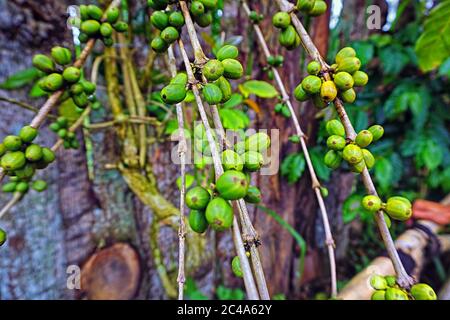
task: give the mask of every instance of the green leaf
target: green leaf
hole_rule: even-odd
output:
[[[167,121],[164,132],[167,135],[171,135],[174,131],[178,129],[178,123],[176,119],[169,119],[171,120]]]
[[[49,95],[47,93],[40,88],[37,82],[36,82],[29,92],[29,96],[32,98],[38,98]]]
[[[376,46],[380,48],[390,44],[392,41],[392,36],[388,34],[383,34],[375,33],[369,37],[370,41],[372,41]]]
[[[303,154],[299,153],[294,153],[287,156],[283,161],[281,167],[281,175],[287,177],[289,185],[298,181],[304,172],[306,163]]]
[[[445,76],[449,78],[450,78],[450,57],[449,57],[442,63],[439,69],[438,75],[439,74],[441,76]]]
[[[222,285],[219,285],[216,290],[216,294],[219,300],[242,300],[246,297],[243,291],[239,289],[235,289],[227,288]]]
[[[310,150],[310,157],[315,171],[320,180],[327,181],[330,179],[331,169],[326,166],[323,160],[324,153],[322,149],[317,148],[313,148],[311,149]]]
[[[30,68],[23,70],[22,70],[10,76],[2,83],[0,83],[0,89],[8,90],[12,90],[20,88],[32,82],[37,78],[39,77],[40,73],[37,69],[33,67],[34,68]]]
[[[240,129],[244,129],[249,125],[250,121],[250,120],[247,115],[247,114],[240,110],[236,109],[220,109],[219,112],[220,117],[222,122],[225,129],[236,130]]]
[[[223,104],[223,108],[232,108],[237,106],[241,104],[242,104],[243,100],[242,94],[234,93],[228,101]]]
[[[361,202],[362,198],[361,196],[357,194],[352,194],[354,195],[351,195],[344,201],[342,209],[343,218],[343,222],[346,224],[356,219],[358,215],[362,210]]]
[[[390,46],[382,48],[379,55],[384,73],[388,75],[398,75],[403,69],[409,61],[409,55],[405,51],[403,47],[397,44]]]
[[[186,190],[192,185],[195,180],[194,176],[190,175],[191,174],[186,174],[185,177],[185,186]],[[181,190],[181,177],[178,177],[176,181],[176,184],[179,190]]]
[[[393,168],[391,163],[388,159],[384,158],[380,158],[382,159],[377,159],[377,160],[374,167],[374,173],[375,179],[376,179],[381,190],[386,191],[388,190],[392,182],[392,180]]]
[[[435,140],[428,139],[426,144],[424,146],[420,153],[423,159],[424,164],[429,170],[433,170],[437,168],[441,163],[443,159],[443,153],[440,146],[435,142],[433,141]]]
[[[364,41],[354,41],[351,46],[356,50],[357,56],[360,60],[362,66],[366,65],[367,63],[371,61],[374,55],[374,47],[370,42]]]
[[[442,62],[450,56],[450,0],[445,0],[435,7],[430,13],[425,21],[424,27],[424,31],[418,39],[415,45],[415,50],[418,57],[419,65],[422,70],[426,72],[436,69],[442,64]]]
[[[255,94],[257,96],[263,98],[273,98],[277,96],[279,94],[275,87],[273,86],[269,83],[264,81],[256,80],[251,80],[244,82],[242,86],[245,90],[246,91],[251,94]]]

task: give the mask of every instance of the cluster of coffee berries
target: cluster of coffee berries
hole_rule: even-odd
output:
[[[111,7],[104,12],[102,9],[95,5],[80,5],[80,15],[81,21],[79,21],[80,29],[79,40],[81,43],[85,43],[90,39],[101,39],[105,46],[110,47],[114,43],[112,35],[114,30],[121,33],[128,30],[128,23],[119,20],[119,9],[116,7]],[[77,22],[72,22],[73,25],[78,25]]]
[[[39,180],[29,181],[29,178],[22,178],[22,179],[17,176],[14,176],[10,177],[9,182],[5,183],[2,187],[2,191],[6,193],[12,193],[16,192],[25,193],[30,189],[30,187],[34,190],[40,192],[42,192],[47,189],[47,182],[43,180]]]
[[[296,9],[303,13],[313,17],[321,15],[326,12],[327,8],[327,5],[325,1],[321,0],[297,0]]]
[[[300,37],[297,32],[295,28],[291,23],[291,18],[289,13],[285,12],[278,12],[273,16],[272,21],[273,25],[281,30],[279,38],[279,43],[287,49],[292,50],[296,48],[300,45],[301,41]]]
[[[370,298],[373,300],[436,300],[437,296],[432,287],[424,283],[418,283],[412,286],[409,292],[402,288],[397,285],[395,276],[389,276],[373,275],[370,280],[370,285],[375,291]]]
[[[189,10],[193,19],[196,24],[203,28],[207,27],[212,24],[213,18],[213,13],[217,8],[218,4],[218,0],[195,0],[190,3]]]
[[[412,214],[412,206],[410,201],[406,198],[399,196],[395,196],[388,198],[387,202],[383,203],[381,199],[377,196],[373,195],[366,195],[362,200],[361,205],[362,203],[363,208],[373,213],[382,210],[385,214],[385,220],[390,228],[390,218],[401,221],[404,221],[410,218]]]
[[[274,109],[275,113],[281,114],[283,116],[287,118],[290,118],[291,116],[291,112],[287,105],[283,102],[278,102],[280,103],[275,104]]]
[[[305,101],[311,98],[317,107],[322,108],[326,106],[338,96],[345,102],[352,103],[356,100],[356,94],[354,87],[367,85],[368,79],[368,75],[364,72],[359,70],[361,64],[360,60],[356,57],[356,52],[352,47],[347,47],[340,50],[336,56],[336,64],[333,64],[327,72],[330,79],[326,80],[324,77],[324,73],[319,62],[315,61],[310,62],[307,67],[308,76],[304,78],[300,84],[295,88],[294,93],[295,98],[300,101]]]
[[[46,76],[39,80],[38,85],[44,91],[49,93],[64,89],[69,89],[64,93],[72,98],[75,104],[80,108],[86,108],[89,103],[89,96],[95,92],[96,88],[95,84],[82,79],[82,71],[78,67],[68,65],[72,63],[72,54],[69,49],[57,46],[51,49],[51,57],[43,54],[38,54],[33,57],[33,66],[47,74]]]
[[[29,181],[33,176],[36,169],[42,169],[46,167],[55,160],[55,155],[51,149],[32,143],[38,133],[37,129],[30,126],[25,126],[20,129],[19,135],[10,135],[4,138],[2,143],[0,143],[0,164],[8,176],[17,178],[16,182],[20,180]],[[20,188],[25,188],[23,184]],[[28,184],[26,188],[28,190]]]
[[[67,118],[62,116],[61,116],[57,118],[55,122],[52,122],[49,126],[50,129],[57,134],[60,138],[64,140],[63,145],[65,149],[77,149],[81,146],[80,145],[76,137],[75,133],[69,130],[69,122]]]
[[[366,166],[370,170],[375,165],[375,159],[371,152],[366,149],[372,142],[380,139],[385,131],[381,125],[372,125],[369,129],[360,131],[353,142],[346,139],[346,135],[344,127],[339,120],[334,119],[327,122],[326,125],[326,130],[329,136],[327,140],[327,145],[330,150],[325,155],[324,162],[330,169],[337,169],[341,164],[343,159],[348,163],[352,171],[356,173],[361,173]]]
[[[183,14],[179,11],[175,10],[171,11],[158,10],[158,11],[153,12],[150,19],[153,26],[161,31],[159,35],[154,38],[151,43],[151,46],[154,51],[160,53],[164,52],[168,49],[169,45],[176,41],[180,37],[181,29],[184,26],[185,22]]]
[[[208,60],[202,67],[200,72],[195,72],[199,77],[198,81],[202,84],[202,94],[205,101],[211,105],[215,105],[226,102],[231,98],[232,92],[232,88],[228,79],[239,79],[243,74],[243,68],[240,62],[235,59],[239,54],[237,47],[230,45],[225,45],[216,53],[216,59]],[[186,73],[178,73],[175,77],[171,79],[170,83],[161,90],[161,97],[165,103],[171,104],[175,104],[184,100],[188,94],[187,86],[188,80]]]
[[[195,232],[202,233],[206,231],[209,225],[214,230],[222,231],[231,227],[233,220],[233,210],[228,201],[243,199],[249,203],[257,203],[261,201],[261,194],[258,188],[250,185],[250,173],[258,170],[264,165],[264,157],[262,153],[270,146],[270,139],[266,133],[257,133],[248,137],[235,145],[235,151],[231,150],[225,150],[220,154],[222,161],[222,165],[225,172],[217,179],[214,189],[205,188],[198,186],[191,189],[186,193],[186,204],[191,210],[189,217],[189,223],[191,227]],[[210,152],[208,141],[206,138],[206,132],[202,124],[198,124],[194,130],[194,144],[197,150],[199,145],[201,149],[208,156]]]
[[[263,20],[264,19],[264,15],[259,13],[256,11],[252,10],[249,15],[250,20],[254,23],[257,24]]]

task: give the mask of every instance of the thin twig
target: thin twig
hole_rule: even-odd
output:
[[[406,271],[401,261],[385,221],[382,210],[376,213],[376,221],[388,254],[392,262],[397,275],[397,283],[404,288],[409,288],[416,282]],[[290,12],[291,20],[299,35],[303,46],[311,57],[315,60],[320,62],[325,73],[325,77],[328,78],[328,66],[324,60],[300,21],[293,11],[292,13],[293,5],[285,0],[275,0],[282,11]],[[356,133],[348,117],[343,104],[339,98],[336,98],[334,102],[339,117],[345,128],[347,139],[354,141]],[[377,195],[377,193],[371,177],[366,167],[361,174],[361,178],[368,194]]]
[[[195,86],[196,80],[192,70],[190,61],[188,57],[183,43],[181,39],[179,39],[178,43],[185,66],[189,81],[193,85],[192,90],[195,97],[198,108],[206,134],[211,151],[215,172],[216,179],[220,177],[223,172],[221,161],[211,130],[200,93],[196,85]],[[259,300],[259,296],[248,259],[245,252],[236,216],[233,216],[233,237],[236,249],[240,260],[243,273],[243,277],[248,299],[253,300]],[[185,2],[181,1],[180,4]]]
[[[246,242],[250,247],[250,252],[254,275],[258,286],[259,297],[264,300],[270,300],[270,298],[261,262],[256,246],[259,241],[259,237],[251,222],[245,202],[242,199],[237,201],[237,207],[240,214],[244,237],[246,236]],[[180,1],[180,6],[183,13],[191,44],[194,51],[196,65],[201,65],[207,61],[207,59],[200,44],[195,28],[185,1]],[[225,137],[225,133],[216,106],[210,106],[213,116],[214,126],[219,130],[219,134]],[[211,152],[215,149],[214,140],[209,140],[210,144]],[[224,172],[222,166],[220,165],[220,172]],[[241,264],[243,259],[240,256]],[[216,176],[217,174],[217,167],[216,169]],[[221,163],[220,159],[218,163]]]
[[[39,109],[31,105],[24,102],[1,96],[0,97],[0,101],[2,101],[10,103],[16,105],[32,112],[37,113],[39,112]],[[54,119],[58,118],[57,117],[53,115],[49,114],[48,117]]]
[[[312,183],[312,187],[318,201],[324,226],[326,240],[325,240],[328,250],[331,278],[331,296],[336,297],[337,293],[336,262],[334,256],[334,249],[335,245],[329,223],[328,215],[320,189],[320,183],[315,172],[306,143],[305,137],[294,109],[289,95],[277,69],[272,66],[271,69],[274,75],[275,81],[281,93],[283,101],[288,107],[290,111],[292,120],[298,137],[300,138],[301,146],[303,152],[306,160]],[[252,24],[259,44],[267,60],[272,55],[260,27],[255,23]],[[250,15],[251,11],[246,1],[242,1],[242,5],[247,15]]]
[[[13,196],[10,200],[0,211],[0,219],[16,204],[20,201],[23,195],[23,193],[19,192],[15,192]]]
[[[184,213],[185,211],[185,199],[186,185],[185,181],[186,171],[186,160],[187,144],[184,129],[183,107],[181,103],[176,104],[176,109],[178,125],[178,153],[180,160],[181,179],[180,198],[180,223],[178,232],[179,240],[179,264],[177,280],[178,284],[178,300],[183,300],[184,298],[185,269],[185,245],[186,229]],[[177,73],[175,58],[172,45],[168,49],[168,56],[170,72],[172,77],[175,77]]]

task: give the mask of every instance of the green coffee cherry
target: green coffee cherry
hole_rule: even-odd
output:
[[[245,201],[249,203],[253,203],[255,204],[261,202],[261,193],[259,189],[255,186],[249,186],[247,192],[247,193],[244,198]]]
[[[294,97],[299,101],[305,101],[309,99],[310,97],[308,93],[303,89],[302,83],[300,83],[294,90]]]
[[[388,215],[392,218],[397,220],[404,221],[410,218],[412,214],[411,204],[408,199],[399,197],[394,198],[394,197],[390,198],[389,198],[386,204],[385,210]]]
[[[46,181],[42,180],[37,180],[32,183],[32,189],[34,189],[36,191],[41,192],[47,189],[47,185]]]
[[[212,23],[213,19],[212,13],[210,12],[206,12],[201,15],[197,16],[194,18],[196,23],[201,27],[203,28],[207,27]]]
[[[316,0],[313,7],[309,12],[308,14],[311,16],[317,16],[321,15],[326,12],[327,8],[327,5],[325,1],[320,0]]]
[[[247,170],[251,172],[259,170],[263,165],[264,163],[264,159],[261,153],[254,151],[247,151],[240,157],[242,157],[244,162],[244,166]]]
[[[91,95],[95,93],[96,89],[96,84],[93,83],[89,81],[83,80],[78,83],[82,86],[83,91],[88,95]],[[80,91],[78,94],[81,93]]]
[[[262,132],[258,132],[248,137],[245,141],[245,151],[253,151],[262,152],[266,150],[270,147],[270,142],[271,144],[270,138],[266,133]]]
[[[331,135],[327,140],[327,146],[332,150],[339,151],[344,149],[346,145],[346,141],[343,137],[336,135]]]
[[[376,290],[385,290],[388,288],[387,283],[384,277],[379,275],[373,275],[370,279],[370,285]]]
[[[345,129],[341,122],[338,120],[334,119],[329,121],[326,123],[326,130],[329,135],[336,135],[341,137],[345,137]]]
[[[308,13],[313,9],[314,5],[314,4],[316,0],[297,0],[297,4],[296,5],[297,9],[303,12]]]
[[[344,148],[343,153],[343,158],[350,164],[356,164],[362,161],[363,159],[363,155],[360,147],[351,143]]]
[[[225,78],[232,79],[238,79],[242,77],[243,75],[243,68],[240,62],[234,59],[233,59],[227,58],[229,59],[225,59],[221,62],[224,68],[224,72],[223,74]]]
[[[308,74],[313,75],[317,75],[321,70],[321,66],[319,62],[315,61],[311,61],[307,66],[307,70]]]
[[[60,65],[67,65],[71,63],[72,61],[72,54],[70,50],[66,48],[58,46],[57,47],[53,47],[51,50],[51,55],[55,62]]]
[[[212,83],[207,83],[203,88],[202,92],[204,97],[206,101],[209,105],[214,105],[218,104],[222,101],[223,97],[222,91],[220,89],[216,84]]]
[[[107,22],[103,22],[105,23],[102,23],[100,29],[100,33],[103,37],[108,38],[112,36],[113,32],[113,28],[111,24]]]
[[[190,11],[193,16],[196,17],[203,15],[205,12],[205,8],[202,2],[194,0],[194,2],[193,0],[190,7]]]
[[[35,170],[34,166],[28,163],[24,165],[26,166],[14,171],[14,174],[21,180],[28,180],[34,176]]]
[[[87,13],[90,18],[97,20],[101,20],[103,13],[102,9],[95,5],[88,5],[87,9]]]
[[[17,182],[7,182],[9,183],[5,183],[2,187],[2,191],[6,193],[10,193],[14,192],[17,184]]]
[[[223,231],[231,227],[233,222],[233,210],[229,203],[222,198],[218,197],[210,201],[206,209],[206,218],[209,224],[214,230],[219,231]]]
[[[163,40],[167,43],[170,44],[176,41],[179,37],[179,33],[177,29],[171,26],[167,27],[162,31],[160,35]]]
[[[232,45],[225,45],[219,49],[216,55],[217,59],[220,61],[222,61],[226,59],[233,59],[237,58],[239,53],[237,47]]]
[[[355,101],[356,97],[356,93],[354,89],[352,88],[350,89],[349,89],[340,93],[340,95],[343,101],[347,103],[352,103]]]
[[[113,25],[113,27],[116,31],[120,33],[125,32],[128,30],[128,25],[127,23],[122,21],[119,21]]]
[[[205,212],[196,210],[191,210],[189,216],[189,224],[192,230],[197,233],[203,233],[207,230],[208,226],[208,223],[205,216]]]
[[[228,200],[237,200],[243,198],[247,193],[248,187],[248,183],[247,178],[245,174],[239,171],[233,170],[228,170],[222,174],[216,182],[216,188],[219,193],[223,199]]]
[[[385,295],[386,291],[384,290],[376,290],[371,296],[371,300],[385,300]]]
[[[174,27],[179,28],[183,26],[185,22],[185,21],[184,17],[182,13],[178,11],[173,11],[169,16],[169,24]]]
[[[42,153],[42,149],[39,145],[35,144],[31,144],[26,148],[25,155],[26,159],[33,162],[38,161],[42,158],[43,154]]]
[[[418,283],[414,285],[413,285],[410,290],[411,295],[413,296],[415,300],[436,300],[437,298],[436,294],[431,286],[428,285],[424,283]]]
[[[84,33],[88,35],[88,36],[92,36],[96,35],[99,31],[101,26],[99,22],[95,20],[89,20],[82,22],[80,30]]]
[[[372,133],[373,137],[373,141],[377,141],[378,140],[383,136],[384,132],[384,128],[382,126],[378,125],[373,125],[367,130],[370,131]]]
[[[73,101],[77,106],[81,108],[85,108],[89,103],[88,96],[86,95],[87,94],[83,92],[80,94],[72,96]]]
[[[43,85],[47,91],[53,92],[58,90],[61,89],[64,83],[63,77],[61,74],[55,73],[53,73],[45,77],[45,79],[43,83]]]
[[[85,33],[81,32],[78,37],[79,41],[82,43],[87,43],[90,37]]]
[[[177,73],[175,77],[174,77],[170,80],[170,84],[174,84],[186,86],[187,82],[188,82],[188,78],[187,74],[183,72],[178,72],[180,73]]]
[[[353,79],[352,75],[347,72],[340,71],[342,72],[338,72],[334,77],[334,84],[335,82],[337,88],[344,91],[349,89],[353,87],[354,83],[354,79]]]
[[[27,182],[19,182],[16,187],[16,192],[24,193],[28,191],[29,190],[29,186]]]
[[[235,170],[240,171],[243,169],[244,163],[239,155],[239,154],[234,151],[230,150],[224,150],[222,154],[222,163],[224,170]]]
[[[218,4],[218,0],[198,0],[202,2],[205,8],[210,9],[216,9]]]
[[[120,11],[119,8],[115,7],[110,7],[106,12],[106,19],[108,23],[112,24],[116,23],[119,18]]]
[[[80,5],[79,10],[80,8],[80,15],[82,20],[87,20],[89,18],[88,11],[88,6],[86,5]]]
[[[184,85],[174,84],[168,84],[170,85],[164,87],[161,91],[161,97],[164,101],[166,103],[170,104],[174,104],[178,103],[182,101],[186,98],[186,88]]]
[[[212,59],[207,62],[204,66],[202,70],[203,74],[208,81],[214,81],[218,79],[223,75],[224,71],[224,67],[220,61],[218,60]]]
[[[289,25],[289,26],[282,30],[280,34],[279,41],[282,46],[286,47],[290,47],[295,46],[296,40],[296,36],[298,36],[298,35],[295,29],[292,25]]]
[[[377,196],[371,195],[366,195],[362,200],[362,204],[363,208],[371,212],[376,212],[380,210],[382,203],[381,199]],[[373,287],[376,289],[379,289],[379,288]],[[381,289],[385,289],[384,288],[380,288]]]
[[[2,143],[0,143],[0,157],[4,155],[5,154],[7,150],[4,144]]]
[[[47,148],[43,147],[45,148],[42,148],[42,155],[43,153],[42,160],[43,162],[48,164],[53,162],[54,161],[56,157],[54,153],[51,149]]]
[[[341,72],[347,72],[351,74],[352,74],[359,70],[361,63],[359,59],[355,57],[347,57],[349,58],[344,58],[340,61],[338,63],[338,70]]]
[[[37,136],[38,135],[38,131],[37,129],[30,126],[26,126],[22,127],[19,133],[19,136],[22,141],[26,143],[32,142]]]
[[[63,139],[67,136],[67,131],[68,133],[67,129],[60,129],[57,133],[59,137]]]
[[[238,256],[235,256],[232,260],[231,267],[232,265],[232,271],[235,276],[238,277],[242,278],[243,276],[243,272],[241,268],[240,260]]]
[[[70,83],[73,83],[78,82],[81,76],[81,72],[80,69],[72,66],[71,67],[67,67],[63,72],[63,76],[64,80]]]
[[[219,78],[215,83],[220,89],[222,93],[222,98],[221,102],[223,103],[227,101],[231,98],[233,91],[232,93],[232,88],[230,82],[223,76]]]
[[[33,66],[41,71],[42,71],[46,73],[50,73],[54,71],[55,69],[55,65],[53,61],[47,56],[42,54],[38,54],[33,57],[32,62]]]
[[[407,293],[406,294],[403,290],[396,288],[388,288],[386,289],[385,300],[409,300]]]
[[[204,210],[210,201],[211,197],[211,195],[205,188],[198,186],[189,190],[186,194],[186,205],[191,209],[198,210]]]
[[[157,29],[162,30],[166,28],[169,24],[169,16],[163,11],[154,11],[150,18],[151,22]]]
[[[373,136],[371,132],[367,130],[361,130],[357,135],[355,139],[355,143],[360,147],[363,148],[368,146],[373,140]]]
[[[356,52],[353,48],[349,47],[344,47],[338,52],[335,59],[336,63],[338,63],[339,64],[343,59],[351,57],[356,57]]]
[[[245,151],[245,142],[243,141],[241,141],[237,143],[234,146],[234,150],[240,155],[242,155]]]
[[[169,2],[167,1],[169,0],[147,0],[147,2],[148,6],[156,10],[161,10],[166,8]]]
[[[22,141],[20,137],[18,136],[13,135],[9,135],[4,138],[3,143],[4,147],[9,151],[15,151],[19,150],[22,146]]]
[[[324,196],[324,198],[328,197],[329,193],[329,190],[325,187],[320,187],[320,191],[323,198]]]
[[[320,89],[322,85],[322,82],[320,78],[316,76],[310,75],[303,79],[301,83],[303,88],[306,93],[311,94],[315,94],[320,92]]]
[[[362,149],[363,156],[365,164],[368,169],[370,169],[374,166],[375,162],[375,158],[374,157],[370,151],[366,149]]]
[[[56,123],[62,128],[67,127],[69,122],[67,118],[63,116],[59,116],[56,120]]]
[[[6,242],[7,238],[7,234],[4,230],[0,228],[0,246],[1,246]]]
[[[289,13],[285,12],[278,12],[273,16],[272,21],[273,25],[278,28],[284,29],[288,27],[291,23],[291,19]]]
[[[70,93],[73,95],[77,95],[82,93],[83,91],[84,93],[84,89],[81,83],[77,83],[73,84],[70,88]]]
[[[385,280],[386,280],[388,286],[391,287],[395,286],[396,284],[396,277],[394,276],[388,275],[390,276],[385,276]]]
[[[367,84],[368,80],[368,76],[365,72],[361,71],[356,71],[352,76],[354,81],[354,85],[357,86],[364,86]]]
[[[336,169],[341,165],[342,161],[342,156],[337,152],[333,150],[329,150],[325,155],[324,157],[324,161],[325,165],[331,169]]]
[[[158,37],[153,38],[151,42],[151,46],[154,51],[158,53],[160,53],[164,52],[168,49],[168,45],[161,37],[157,36]]]
[[[24,153],[19,151],[13,151],[3,155],[0,161],[0,165],[7,171],[11,171],[19,169],[25,165],[26,161],[26,159]]]

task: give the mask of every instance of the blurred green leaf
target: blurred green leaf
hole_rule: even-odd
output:
[[[450,78],[450,57],[449,57],[442,63],[439,69],[439,70],[438,74],[442,76],[447,76],[445,77]]]
[[[373,59],[374,53],[374,47],[371,42],[363,41],[354,41],[351,46],[355,49],[358,58],[360,59],[362,66],[364,66]]]
[[[185,177],[185,185],[186,191],[192,185],[195,180],[194,176],[190,175],[191,174],[186,174]],[[177,186],[180,191],[181,189],[181,176],[177,178],[176,183]]]
[[[237,106],[241,104],[242,104],[243,100],[242,94],[234,93],[228,101],[223,104],[223,108],[232,108]]]
[[[361,201],[363,197],[357,194],[353,194],[346,199],[343,204],[342,211],[343,217],[343,221],[345,224],[349,223],[357,218],[358,214],[362,211]]]
[[[380,51],[379,56],[384,73],[387,74],[396,75],[400,73],[410,60],[408,55],[405,51],[403,47],[397,44],[391,46],[382,48]]]
[[[324,181],[328,181],[330,178],[331,173],[331,169],[326,166],[323,160],[324,153],[322,149],[317,148],[313,148],[311,149],[310,150],[310,157],[315,171],[320,180]]]
[[[240,110],[236,109],[220,109],[219,112],[220,117],[222,122],[225,129],[236,130],[240,129],[244,129],[249,125],[250,121],[250,120],[247,115],[247,114]]]
[[[374,168],[374,172],[375,178],[378,183],[379,188],[383,191],[386,192],[389,188],[392,182],[392,180],[393,168],[391,163],[388,159],[384,158],[381,158],[376,161]]]
[[[38,82],[36,82],[31,89],[29,93],[29,96],[32,98],[38,98],[49,95],[48,94],[48,93],[44,91],[39,87]]]
[[[281,175],[288,178],[288,184],[292,184],[298,181],[301,177],[305,169],[306,161],[305,163],[304,155],[300,153],[294,153],[287,156],[283,161],[281,165]]]
[[[40,73],[36,68],[32,67],[24,70],[22,70],[10,76],[2,83],[0,83],[0,89],[8,90],[12,90],[21,88],[29,84],[39,77]]]
[[[176,119],[169,119],[171,120],[167,121],[164,132],[167,135],[171,135],[174,131],[178,129],[178,123]]]
[[[426,143],[419,153],[423,160],[424,165],[430,170],[433,170],[437,168],[441,163],[443,158],[443,154],[441,148],[437,143],[430,139],[428,139]]]
[[[275,87],[273,86],[269,83],[264,81],[256,80],[251,80],[244,82],[242,85],[246,92],[250,93],[262,98],[273,98],[277,96],[279,94]]]
[[[216,290],[216,294],[219,300],[242,300],[246,297],[245,296],[244,292],[240,289],[235,289],[227,288],[222,285],[219,285]]]

